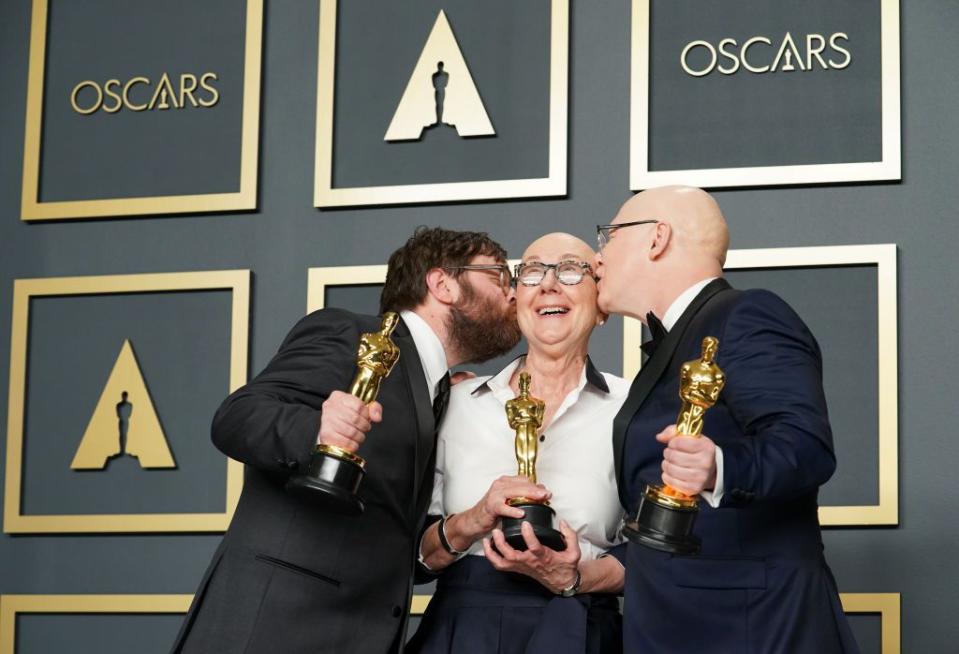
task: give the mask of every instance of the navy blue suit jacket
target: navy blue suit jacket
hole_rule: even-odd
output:
[[[775,294],[761,290],[737,291],[721,278],[705,286],[643,367],[614,423],[614,447],[621,500],[628,513],[634,515],[646,483],[661,483],[663,448],[654,435],[675,421],[679,409],[678,380],[681,363],[699,358],[704,336],[719,338],[717,362],[728,378],[717,404],[706,413],[703,432],[722,449],[724,496],[717,510],[702,502],[694,531],[702,540],[702,553],[687,557],[673,556],[633,544],[628,546],[624,631],[626,652],[791,653],[858,652],[842,611],[833,577],[824,559],[817,510],[818,488],[830,478],[836,466],[822,382],[821,354],[815,338],[791,308]]]

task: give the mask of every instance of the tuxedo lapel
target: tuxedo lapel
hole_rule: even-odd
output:
[[[423,369],[417,349],[406,325],[401,321],[393,336],[394,341],[401,351],[399,363],[405,375],[413,404],[418,430],[415,440],[415,467],[413,480],[414,504],[416,501],[416,493],[419,488],[425,465],[429,461],[434,445],[435,424],[430,391],[427,387],[426,375]]]
[[[633,417],[640,408],[667,368],[687,328],[695,316],[711,298],[720,292],[732,288],[725,279],[720,278],[711,282],[701,291],[687,308],[672,329],[666,334],[661,343],[634,379],[627,398],[614,420],[613,427],[613,440],[614,460],[621,503],[628,511],[625,488],[625,481],[622,475],[623,455],[628,427]]]

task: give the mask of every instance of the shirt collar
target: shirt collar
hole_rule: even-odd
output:
[[[509,390],[509,383],[515,371],[525,360],[526,354],[519,356],[509,363],[499,372],[485,381],[473,390],[472,394],[475,395],[482,391]],[[580,387],[587,383],[603,393],[609,393],[609,388],[604,376],[594,365],[591,359],[587,356],[585,368],[581,381]]]
[[[672,329],[692,302],[702,290],[706,286],[718,277],[709,277],[691,286],[676,298],[666,311],[661,321],[665,329],[668,331]]]
[[[399,313],[410,332],[415,345],[425,373],[431,396],[435,396],[436,385],[448,370],[448,366],[444,348],[441,341],[426,321],[413,311],[404,310]]]

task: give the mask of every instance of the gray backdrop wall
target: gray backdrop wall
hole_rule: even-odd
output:
[[[27,224],[19,221],[31,1],[1,0],[0,9],[0,397],[6,397],[14,278],[249,268],[254,271],[250,325],[250,374],[260,371],[306,305],[307,267],[381,263],[420,224],[487,230],[516,256],[538,234],[562,229],[592,240],[593,225],[608,219],[628,196],[629,2],[575,2],[571,8],[569,170],[567,198],[322,211],[312,208],[318,5],[314,0],[266,3],[264,23],[258,209],[254,212]],[[959,79],[952,70],[959,55],[959,3],[930,0],[906,0],[901,8],[903,181],[894,183],[724,190],[715,193],[728,218],[735,249],[895,242],[899,249],[899,389],[900,519],[898,527],[825,529],[826,552],[842,592],[901,592],[903,652],[956,652],[959,630],[953,615],[957,600],[955,484],[959,444],[953,433],[957,415],[955,397],[959,352],[948,340],[958,320],[959,268],[956,263],[959,151]],[[0,593],[192,593],[219,539],[219,535],[5,535],[0,536]],[[26,616],[17,623],[22,651],[49,651],[69,643],[77,651],[165,651],[180,617],[100,618]],[[192,398],[189,419],[197,423],[196,456],[208,456],[204,430],[219,398]],[[622,323],[612,323],[599,355],[602,367],[619,372],[617,341]],[[34,365],[50,377],[73,360],[54,350]],[[877,651],[878,622],[861,619],[856,628],[866,650]],[[51,403],[46,413],[77,406],[68,389]],[[344,152],[350,174],[361,175],[364,167]],[[856,457],[856,450],[840,447],[840,457]],[[7,405],[0,402],[0,424],[6,424]],[[158,383],[176,381],[173,367]],[[35,507],[46,506],[41,487]],[[866,377],[875,361],[862,362]],[[213,358],[227,355],[211,345]],[[177,356],[196,357],[189,348]]]

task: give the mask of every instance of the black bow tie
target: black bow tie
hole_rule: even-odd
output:
[[[437,429],[444,415],[449,402],[450,390],[450,375],[448,371],[436,384],[436,395],[433,404],[433,410],[435,425]]]
[[[646,323],[651,335],[651,339],[641,345],[641,350],[650,358],[662,342],[668,332],[658,317],[650,311],[646,315]]]

